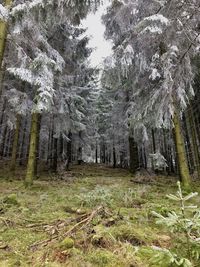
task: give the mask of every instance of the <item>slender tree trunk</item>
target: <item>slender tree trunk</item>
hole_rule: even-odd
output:
[[[14,172],[16,168],[16,164],[17,154],[18,145],[20,130],[21,117],[18,113],[17,115],[16,120],[16,126],[14,134],[14,139],[12,147],[12,153],[10,166],[10,170],[13,172]]]
[[[188,111],[186,114],[186,119],[188,131],[190,135],[191,139],[191,144],[192,148],[191,148],[194,160],[194,167],[197,172],[198,178],[200,178],[200,157],[198,147],[197,139],[197,135],[193,113],[192,109],[191,108],[190,113]]]
[[[72,162],[72,133],[70,132],[69,131],[68,136],[69,141],[67,143],[67,158],[65,166],[65,170],[68,171],[69,171],[69,167],[71,162]]]
[[[4,76],[4,70],[2,65],[3,61],[5,48],[6,44],[7,37],[8,23],[5,21],[0,20],[0,96],[2,93],[2,83]],[[4,0],[4,3],[3,3],[5,7],[10,8],[8,7],[12,4],[12,0]]]
[[[168,157],[170,157],[169,161],[170,165],[169,164],[170,168],[170,173],[175,173],[175,170],[174,161],[176,165],[176,157],[174,156],[174,152],[172,147],[170,145],[168,148],[168,153],[170,156]]]
[[[144,163],[144,168],[147,169],[147,158],[145,145],[143,143],[143,149]]]
[[[185,146],[187,160],[190,173],[194,173],[194,168],[195,162],[194,162],[195,160],[192,149],[192,144],[190,136],[190,130],[188,126],[189,126],[187,120],[188,120],[187,115],[183,114],[183,126],[182,126],[184,134]]]
[[[21,144],[20,153],[20,158],[19,165],[22,165],[23,163],[24,152],[25,148],[24,150],[25,142],[26,133],[27,125],[27,120],[26,118],[24,119],[25,121],[24,120],[23,132]],[[26,153],[25,156],[26,158]]]
[[[95,157],[95,161],[97,165],[98,163],[98,145],[96,141]]]
[[[9,158],[10,146],[11,141],[12,143],[13,130],[11,130],[7,129],[6,137],[5,138],[5,142],[3,154],[3,157],[8,158]]]
[[[50,154],[50,169],[52,169],[53,163],[53,155],[54,143],[53,145],[54,140],[53,135],[54,137],[54,118],[53,120],[51,132],[51,139]]]
[[[184,187],[189,189],[191,186],[191,178],[189,172],[185,148],[183,135],[182,132],[180,119],[179,115],[176,110],[176,112],[174,114],[173,121],[174,125],[175,141],[177,152],[177,158],[179,167],[179,171],[180,179]]]
[[[155,136],[155,132],[153,128],[152,131],[152,146],[153,154],[157,153],[156,152],[156,147]],[[152,157],[151,163],[152,165],[152,169],[155,171],[154,161]]]
[[[138,151],[138,149],[137,144],[132,136],[129,136],[129,148],[130,162],[129,166],[130,172],[134,174],[137,170],[139,166]]]
[[[33,113],[32,116],[31,126],[30,139],[29,154],[27,168],[26,176],[25,181],[25,186],[27,187],[32,185],[33,183],[35,166],[36,156],[37,147],[38,129],[38,122],[40,114],[38,113]]]
[[[46,165],[49,166],[49,161],[51,153],[51,140],[52,126],[51,117],[50,119],[50,124],[48,136],[48,141],[47,152]]]
[[[113,146],[113,168],[116,168],[116,151],[114,143]]]
[[[124,156],[124,154],[121,150],[120,152],[120,168],[123,168]]]
[[[6,125],[2,130],[2,134],[0,148],[0,157],[2,158],[4,155],[4,151],[6,140],[6,138],[8,130],[8,126]]]
[[[7,102],[4,98],[3,100],[3,105],[1,113],[0,124],[0,134],[1,134],[3,126],[4,117],[5,115],[5,111]]]
[[[164,153],[163,154],[167,162],[167,164],[166,171],[169,176],[170,173],[170,160],[169,156],[167,143],[166,136],[166,131],[167,130],[163,129],[163,149]]]
[[[0,20],[0,68],[2,67],[2,63],[4,55],[5,47],[7,36],[7,30],[8,26],[7,22],[3,21]],[[9,7],[12,3],[12,0],[4,0],[4,5],[5,7]]]
[[[58,156],[57,152],[58,140],[58,138],[53,138],[53,158],[52,167],[52,171],[56,173],[57,171],[57,154]]]
[[[155,136],[155,132],[153,128],[152,131],[152,136],[153,150],[154,155],[156,152],[156,147]]]
[[[38,116],[37,128],[37,132],[36,147],[36,156],[34,168],[34,177],[36,177],[38,173],[38,166],[39,150],[39,143],[40,135],[41,119],[42,117],[40,113]]]
[[[63,148],[64,150],[63,141],[63,137],[61,132],[59,139],[59,160],[62,161],[63,157]]]

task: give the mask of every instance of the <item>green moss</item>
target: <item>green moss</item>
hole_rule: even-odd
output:
[[[11,194],[3,198],[3,202],[4,204],[13,205],[19,206],[20,204],[17,199],[17,195],[15,194]]]
[[[139,228],[132,224],[122,224],[124,225],[119,225],[112,228],[111,230],[111,234],[118,240],[122,242],[128,242],[135,246],[140,246],[145,244],[149,241],[151,240],[151,236],[148,235],[144,230]]]
[[[60,244],[60,248],[65,249],[69,249],[74,247],[74,240],[72,238],[66,237]]]
[[[42,175],[42,180],[37,180],[32,188],[24,190],[23,181],[16,181],[15,179],[11,182],[2,178],[0,191],[1,199],[2,213],[0,217],[6,221],[0,220],[0,233],[2,242],[8,245],[9,249],[0,251],[0,266],[13,267],[12,264],[20,260],[22,267],[34,266],[41,267],[41,260],[45,259],[47,267],[79,266],[93,266],[126,267],[135,266],[144,267],[148,266],[153,253],[151,248],[149,253],[142,251],[146,246],[156,245],[160,246],[158,242],[158,236],[164,234],[169,235],[169,233],[155,225],[155,218],[151,215],[151,211],[154,210],[165,214],[172,204],[165,196],[176,191],[176,180],[168,177],[155,177],[155,185],[140,185],[131,183],[129,173],[125,170],[116,169],[116,170],[102,166],[98,166],[92,165],[77,166],[71,167],[75,177],[72,182],[68,183],[58,180],[54,181],[44,173]],[[78,222],[82,215],[83,205],[85,200],[83,196],[89,196],[87,205],[86,214],[92,212],[96,207],[102,203],[109,203],[110,199],[112,200],[106,209],[108,213],[96,216],[87,227],[81,225],[74,230],[72,237],[72,242],[67,243],[67,247],[60,247],[61,242],[56,241],[48,244],[46,247],[39,247],[34,250],[30,250],[29,246],[35,242],[45,240],[51,237],[51,233],[43,226],[27,227],[32,224],[38,224],[57,225],[58,221],[69,220],[69,225],[63,229],[59,229],[60,236],[64,235],[67,229],[71,228]],[[53,258],[56,249],[61,252],[66,251],[67,256],[61,263]],[[16,199],[20,206],[13,204],[4,203],[2,200],[10,196],[14,195],[13,199]],[[131,187],[129,206],[129,199],[125,204],[123,198]],[[24,177],[24,169],[16,169],[18,177]],[[184,253],[184,248],[177,249],[176,245],[175,250],[179,253]],[[69,207],[73,212],[68,212],[62,207]],[[200,193],[200,187],[197,182],[196,187]],[[176,202],[172,208],[176,211]],[[179,243],[179,239],[174,239],[175,243]],[[173,243],[168,245],[173,248],[175,245]],[[162,186],[156,186],[159,181]],[[90,192],[97,194],[93,197]],[[174,232],[176,238],[179,235]],[[199,203],[199,198],[197,198],[197,204]],[[134,191],[133,198],[131,192]],[[77,177],[75,173],[79,173]],[[138,253],[135,252],[139,249]]]
[[[96,266],[102,267],[109,266],[115,266],[112,264],[116,263],[116,259],[112,253],[106,250],[95,250],[97,251],[93,251],[88,257],[88,261],[95,265]]]

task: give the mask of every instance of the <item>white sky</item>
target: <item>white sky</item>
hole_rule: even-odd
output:
[[[91,64],[93,67],[97,66],[101,63],[103,59],[111,54],[111,48],[112,46],[110,42],[105,40],[104,35],[105,27],[101,22],[101,16],[105,13],[106,9],[106,5],[99,8],[99,10],[94,14],[89,14],[86,19],[82,21],[82,23],[83,27],[88,28],[87,32],[86,33],[91,39],[89,42],[89,47],[94,48],[96,49],[93,52],[90,57]]]

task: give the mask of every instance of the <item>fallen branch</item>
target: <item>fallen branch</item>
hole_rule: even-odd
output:
[[[91,212],[92,213],[82,215],[77,218],[74,218],[70,220],[70,222],[77,221],[78,221],[75,225],[68,230],[68,231],[61,235],[59,235],[59,231],[53,236],[50,238],[38,242],[38,241],[33,244],[29,246],[29,249],[35,249],[40,246],[44,247],[48,245],[50,243],[56,240],[58,240],[62,235],[62,238],[66,237],[74,232],[79,226],[83,226],[79,229],[82,229],[89,225],[93,219],[93,218],[99,214],[103,211],[108,214],[111,214],[107,212],[106,212],[104,207],[103,206],[99,206],[98,208]],[[67,221],[60,221],[60,223],[61,224],[57,225],[57,230],[61,230],[62,229],[69,224],[69,220]],[[47,226],[51,227],[53,226],[49,225]]]
[[[73,231],[81,225],[85,223],[87,223],[84,226],[85,227],[91,222],[93,218],[103,210],[103,206],[100,206],[95,210],[86,218],[79,222],[70,229],[64,234],[65,237],[72,233]],[[82,229],[83,229],[83,225],[81,228]]]

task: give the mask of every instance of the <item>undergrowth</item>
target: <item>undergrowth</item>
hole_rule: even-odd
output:
[[[163,225],[157,225],[152,210],[164,216],[170,211],[178,212],[180,206],[166,197],[166,193],[176,193],[176,183],[175,178],[163,177],[154,177],[150,185],[144,178],[144,183],[134,183],[128,171],[118,169],[114,170],[103,166],[89,165],[73,168],[70,174],[70,178],[62,181],[45,175],[37,181],[31,189],[24,189],[22,181],[18,180],[1,178],[0,195],[0,266],[12,267],[16,266],[31,266],[39,267],[43,266],[54,267],[70,266],[79,267],[83,266],[88,267],[92,266],[123,267],[143,267],[147,266],[164,267],[164,265],[152,262],[152,258],[155,254],[155,247],[163,251],[170,251],[182,257],[186,256],[187,248],[182,246],[180,233],[171,233],[169,229]],[[198,197],[194,200],[194,204],[199,201]],[[142,182],[143,177],[139,177]]]

